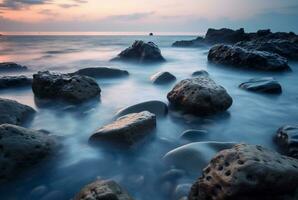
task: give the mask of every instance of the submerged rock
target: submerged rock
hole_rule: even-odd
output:
[[[95,78],[114,78],[127,76],[130,74],[125,70],[123,70],[115,68],[101,67],[95,67],[91,68],[87,68],[81,69],[75,72],[70,74],[71,75],[80,75],[89,76]]]
[[[28,67],[24,66],[11,62],[2,62],[4,63],[0,63],[0,72],[3,71],[24,71],[28,69],[26,68]]]
[[[136,104],[122,109],[117,112],[116,115],[117,118],[128,114],[134,113],[138,113],[144,111],[148,111],[154,114],[158,117],[162,117],[166,115],[168,113],[168,109],[167,104],[161,101],[154,100],[152,101],[148,101]]]
[[[32,82],[32,78],[27,77],[27,76],[22,75],[20,76],[0,76],[0,89],[4,89],[14,87],[16,87],[31,86]]]
[[[7,99],[0,98],[0,124],[9,124],[20,125],[26,122],[35,112],[36,111],[32,108],[26,105],[21,104],[16,101],[11,100]]]
[[[39,72],[33,75],[33,79],[32,88],[35,95],[40,98],[56,99],[56,98],[75,103],[79,103],[84,101],[89,100],[100,95],[101,90],[95,80],[87,76],[76,75],[70,76],[72,75],[62,74],[50,73],[48,70],[43,72]]]
[[[155,129],[156,125],[156,116],[148,111],[144,111],[139,113],[134,113],[123,116],[119,118],[115,121],[108,125],[104,126],[98,130],[89,138],[89,142],[92,143],[105,142],[109,142],[127,145],[132,145],[146,136]]]
[[[271,199],[279,199],[284,195],[289,195],[297,190],[298,180],[298,160],[283,156],[260,146],[240,144],[233,147],[233,148],[221,151],[211,160],[208,166],[204,169],[203,174],[193,185],[189,196],[189,200],[207,200],[211,199],[216,200],[222,200],[226,199],[237,200],[247,200],[254,199],[258,200]],[[198,171],[202,170],[199,167]]]
[[[244,89],[246,90],[265,93],[279,94],[282,92],[282,88],[280,84],[274,78],[270,77],[266,77],[264,78],[260,78],[250,79],[250,80],[239,85],[239,87]]]
[[[161,54],[161,52],[157,45],[152,42],[150,42],[146,43],[140,40],[141,41],[135,41],[132,46],[126,49],[119,54],[116,58],[115,58],[111,60],[130,61],[134,61],[142,63],[159,62],[164,62],[165,60]]]
[[[177,84],[168,94],[167,97],[171,104],[178,107],[187,112],[200,115],[214,114],[215,113],[224,111],[228,109],[232,104],[232,99],[225,89],[221,86],[215,83],[210,77],[206,76],[200,76],[195,78],[190,79],[186,79]]]
[[[180,137],[183,139],[189,140],[192,141],[201,139],[205,137],[207,136],[205,135],[209,132],[205,130],[201,130],[189,129],[191,130],[187,130],[182,133]]]
[[[0,176],[0,181],[4,181],[13,177],[33,165],[38,163],[42,160],[50,155],[55,150],[56,144],[55,139],[41,132],[32,130],[17,126],[8,124],[2,124],[0,127],[0,154],[2,157],[0,160],[0,169],[1,167]]]
[[[207,71],[203,70],[199,70],[194,72],[193,71],[192,76],[196,77],[194,76],[209,76],[209,73]]]
[[[150,80],[151,78],[152,83],[157,84],[165,84],[170,83],[176,80],[176,77],[170,73],[168,72],[159,72],[157,73],[152,76],[151,76]]]
[[[282,152],[283,153],[291,157],[297,158],[298,160],[298,125],[285,125],[278,129],[275,139],[276,142],[279,146]]]
[[[74,200],[133,200],[133,199],[124,188],[123,188],[114,181],[110,180],[99,180],[87,185],[81,189],[81,190],[74,198]]]
[[[263,70],[268,71],[276,71],[289,70],[290,68],[287,63],[287,59],[276,54],[271,53],[263,51],[247,50],[243,48],[237,46],[223,45],[215,45],[209,50],[208,59],[209,61],[220,64],[232,65],[238,67],[243,67],[251,69]]]

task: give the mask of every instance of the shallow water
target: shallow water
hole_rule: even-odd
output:
[[[33,107],[39,111],[32,122],[26,126],[35,129],[44,129],[59,137],[63,146],[58,156],[45,164],[36,167],[16,180],[0,187],[0,199],[33,199],[29,192],[38,186],[43,185],[48,188],[48,194],[52,191],[60,191],[63,199],[70,199],[84,185],[92,181],[97,177],[110,178],[119,182],[137,199],[145,200],[154,199],[158,200],[165,199],[158,184],[158,177],[172,166],[163,165],[161,159],[165,153],[186,143],[178,137],[186,129],[206,129],[209,133],[203,140],[243,142],[253,144],[259,144],[272,149],[276,148],[272,141],[272,137],[280,126],[286,124],[297,123],[298,111],[297,101],[298,63],[290,62],[293,72],[277,73],[248,71],[214,65],[207,62],[207,55],[208,49],[180,48],[174,48],[170,45],[177,40],[195,38],[190,36],[156,36],[152,37],[144,36],[10,36],[0,38],[0,62],[13,61],[27,66],[31,69],[26,74],[31,74],[39,70],[48,70],[62,72],[71,72],[81,68],[99,66],[115,67],[127,70],[131,73],[128,78],[114,79],[97,79],[102,91],[101,100],[78,107],[62,106],[42,107],[35,100],[30,88],[9,89],[0,91],[0,97],[13,99]],[[87,141],[93,131],[111,121],[116,113],[120,108],[144,101],[153,100],[160,100],[167,102],[166,95],[174,85],[155,86],[150,82],[149,77],[159,71],[168,71],[174,74],[178,80],[191,77],[192,72],[203,69],[207,70],[215,81],[225,87],[234,100],[232,107],[226,113],[200,119],[189,115],[179,116],[173,112],[164,118],[159,118],[155,135],[144,144],[128,151],[115,151],[115,147],[105,148],[94,148],[89,146]],[[109,62],[109,60],[131,44],[135,39],[151,40],[158,44],[168,62],[161,64],[143,66],[135,64]],[[265,95],[248,92],[238,88],[239,84],[252,77],[274,76],[282,85],[284,92],[280,95]],[[201,172],[198,168],[198,174],[186,175],[180,182],[190,183],[194,181]]]

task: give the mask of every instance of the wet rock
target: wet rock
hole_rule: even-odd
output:
[[[81,190],[74,198],[74,200],[133,200],[133,198],[129,195],[127,191],[115,182],[111,180],[98,180],[81,189]]]
[[[31,86],[32,82],[32,78],[30,78],[26,76],[20,75],[22,76],[0,76],[0,89],[5,89],[7,88],[16,87]]]
[[[125,70],[117,69],[117,68],[99,67],[94,67],[92,68],[87,68],[81,69],[75,72],[70,74],[71,75],[82,75],[91,77],[96,78],[111,78],[124,77],[129,75],[129,73]]]
[[[182,133],[180,137],[183,139],[186,139],[192,141],[199,140],[205,137],[206,137],[207,133],[209,132],[205,130],[201,130],[189,129],[191,130],[187,130]]]
[[[177,41],[172,44],[173,47],[203,47],[207,44],[204,43],[204,38],[202,37],[197,37],[196,39],[192,40],[187,40]]]
[[[190,200],[205,200],[209,199],[218,200],[229,199],[234,200],[239,199],[243,200],[254,199],[258,200],[271,199],[282,199],[278,197],[285,195],[289,195],[297,190],[298,180],[298,160],[289,157],[283,156],[260,146],[240,144],[233,147],[233,148],[221,151],[211,160],[208,166],[204,169],[203,174],[193,185],[189,197]]]
[[[279,94],[282,92],[282,88],[278,81],[271,77],[266,77],[264,78],[260,78],[250,79],[250,80],[239,85],[239,87],[244,89],[246,90],[258,92],[265,93]]]
[[[199,70],[194,72],[193,71],[192,76],[209,76],[209,73],[207,71],[203,70]]]
[[[168,113],[168,109],[167,104],[161,101],[154,100],[152,101],[148,101],[136,104],[122,109],[117,112],[116,115],[117,118],[128,114],[134,113],[138,113],[144,111],[148,111],[154,114],[158,117],[162,117],[166,115]]]
[[[5,124],[5,123],[9,124],[20,125],[26,122],[32,117],[35,112],[36,111],[32,108],[26,105],[21,104],[16,101],[11,100],[7,99],[0,98],[0,111],[1,109],[0,116],[0,124]]]
[[[275,139],[276,142],[280,148],[282,152],[283,153],[291,157],[297,158],[298,160],[298,125],[285,125],[278,129]]]
[[[40,162],[44,159],[52,154],[57,146],[54,138],[50,136],[46,135],[41,132],[32,130],[17,126],[8,124],[2,124],[0,127],[0,153],[1,157],[0,162],[0,181],[4,181],[10,179],[23,171],[31,166]]]
[[[24,66],[11,62],[2,62],[4,63],[0,63],[0,72],[17,71],[24,71],[28,69],[26,68],[28,67]]]
[[[156,125],[156,116],[148,111],[144,111],[139,113],[134,113],[123,116],[119,118],[115,121],[108,125],[104,126],[95,132],[89,139],[89,143],[104,142],[110,142],[120,144],[132,145],[149,134],[155,129]]]
[[[243,28],[236,30],[229,29],[225,28],[219,29],[215,29],[209,28],[204,39],[205,42],[211,44],[224,43],[229,44],[233,44],[237,42],[242,41],[247,39],[247,35],[245,33]]]
[[[74,76],[63,74],[50,73],[48,70],[43,72],[39,72],[33,75],[33,79],[32,88],[34,93],[36,97],[40,98],[53,99],[63,99],[63,100],[75,103],[79,103],[99,96],[101,91],[100,87],[98,85],[95,80],[87,76],[74,75]]]
[[[223,142],[194,142],[196,143],[191,143],[177,148],[170,151],[170,152],[166,153],[163,159],[165,163],[171,166],[174,166],[179,169],[182,169],[189,173],[198,173],[198,169],[202,169],[207,165],[209,161],[217,152],[221,150],[230,148],[235,145],[235,143]]]
[[[173,199],[178,200],[184,197],[184,196],[188,196],[189,193],[192,185],[187,183],[183,184],[180,184],[176,186],[173,196]]]
[[[168,72],[159,72],[157,73],[152,76],[151,76],[150,80],[151,78],[152,83],[157,84],[165,84],[170,83],[176,80],[176,77],[170,73]]]
[[[276,54],[271,53],[263,51],[247,50],[243,48],[237,46],[223,45],[215,45],[209,50],[208,59],[209,61],[220,64],[232,65],[232,66],[248,68],[249,69],[253,69],[269,71],[278,71],[289,70],[290,68],[287,63],[287,59]]]
[[[232,99],[225,89],[221,86],[215,83],[212,79],[207,76],[200,76],[195,78],[190,79],[186,79],[180,82],[168,93],[167,97],[171,104],[187,112],[200,115],[204,115],[213,114],[227,110],[232,104]]]
[[[126,49],[119,54],[116,58],[115,58],[111,60],[118,61],[116,60],[125,61],[134,61],[142,63],[159,62],[164,62],[165,60],[161,54],[161,52],[157,45],[152,42],[144,43],[146,42],[140,41],[135,41],[132,46]]]

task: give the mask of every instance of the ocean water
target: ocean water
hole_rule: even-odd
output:
[[[117,181],[128,190],[135,199],[146,200],[157,199],[155,200],[169,199],[166,193],[159,184],[159,179],[162,174],[171,168],[162,162],[163,155],[172,149],[188,143],[180,138],[181,133],[188,129],[206,129],[208,133],[204,141],[244,142],[251,144],[258,144],[273,149],[277,149],[272,140],[277,129],[282,125],[297,123],[298,119],[298,93],[297,89],[298,81],[298,62],[289,62],[293,72],[276,73],[242,70],[208,63],[207,58],[208,48],[175,48],[170,46],[174,41],[193,39],[195,36],[121,36],[95,36],[23,36],[5,36],[0,38],[0,62],[12,61],[29,67],[28,75],[41,70],[47,70],[59,72],[72,72],[80,68],[101,66],[114,67],[127,70],[130,74],[128,78],[114,79],[96,79],[102,90],[100,101],[74,107],[58,105],[49,107],[40,106],[35,99],[30,87],[14,89],[0,90],[0,97],[13,99],[33,107],[38,111],[32,122],[26,126],[35,129],[45,129],[58,136],[62,144],[61,149],[56,157],[32,168],[29,172],[10,182],[0,186],[0,199],[34,199],[29,193],[35,188],[41,186],[47,186],[46,194],[53,192],[59,192],[62,199],[70,199],[82,186],[93,181],[98,177],[113,179]],[[215,81],[225,87],[234,100],[232,107],[225,113],[214,116],[199,118],[189,115],[180,116],[171,112],[165,118],[158,118],[156,134],[144,144],[127,151],[118,151],[112,146],[95,148],[88,145],[88,139],[96,129],[112,121],[115,113],[121,108],[141,102],[151,100],[160,100],[167,102],[166,96],[174,84],[159,86],[153,85],[148,77],[159,71],[168,71],[175,75],[178,81],[190,77],[193,71],[202,70],[207,70]],[[145,65],[108,61],[138,39],[155,42],[160,48],[167,62],[161,64]],[[248,92],[238,88],[239,84],[251,78],[273,76],[282,84],[283,91],[282,95],[267,95]],[[180,183],[192,183],[202,172],[198,168],[198,174],[186,174]]]

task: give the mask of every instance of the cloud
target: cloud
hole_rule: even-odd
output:
[[[62,8],[67,8],[65,9],[69,8],[81,6],[78,4],[60,4],[58,5]]]
[[[155,14],[156,13],[152,11],[152,12],[135,13],[131,14],[117,15],[112,15],[105,18],[105,20],[120,21],[129,21],[138,20],[146,18]]]
[[[20,9],[28,6],[37,5],[46,4],[51,3],[52,0],[5,0],[1,3],[0,4],[0,8],[9,9]]]

